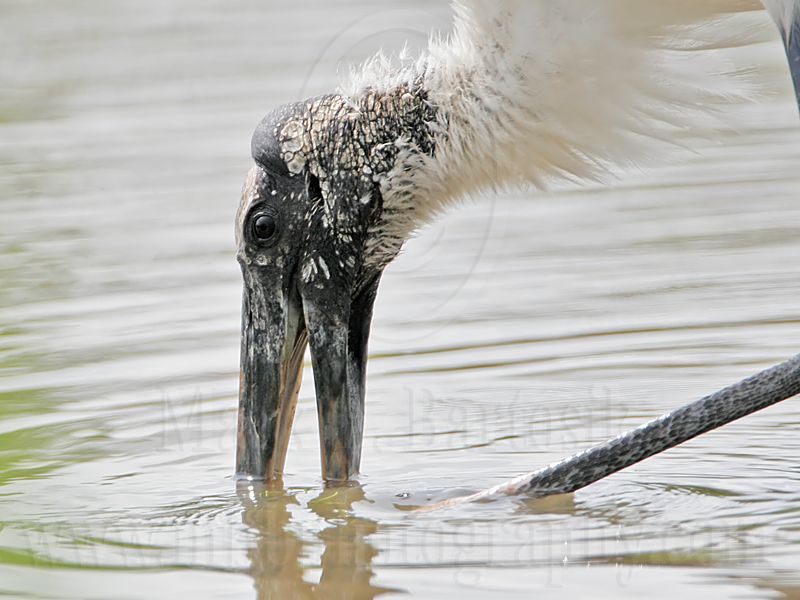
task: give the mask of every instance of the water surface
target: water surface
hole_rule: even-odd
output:
[[[749,107],[734,107],[738,127],[667,168],[628,175],[606,187],[494,195],[458,208],[421,234],[386,274],[377,306],[371,350],[363,486],[326,492],[320,485],[314,390],[306,373],[283,491],[237,490],[232,475],[237,396],[240,277],[233,255],[232,222],[248,157],[249,134],[268,107],[333,88],[338,64],[363,59],[380,46],[420,45],[430,28],[448,23],[446,2],[269,3],[247,0],[81,1],[5,0],[0,29],[0,597],[69,599],[392,597],[541,597],[768,598],[800,596],[800,402],[789,401],[664,454],[569,497],[534,503],[516,499],[422,515],[402,506],[482,488],[567,455],[798,352],[800,133],[777,43],[744,51],[784,90]]]

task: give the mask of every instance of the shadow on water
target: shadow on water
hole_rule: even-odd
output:
[[[308,504],[308,508],[328,525],[316,535],[324,547],[320,561],[321,575],[317,584],[308,581],[307,555],[312,551],[311,545],[292,529],[299,524],[293,522],[292,508],[301,506],[297,498],[281,488],[269,489],[253,484],[239,486],[237,492],[243,507],[242,522],[256,533],[256,544],[246,552],[250,562],[250,572],[259,600],[273,598],[337,598],[362,600],[374,598],[394,590],[373,585],[374,571],[373,562],[379,551],[369,540],[380,528],[378,522],[353,515],[353,505],[366,499],[362,486],[337,487],[325,490]]]

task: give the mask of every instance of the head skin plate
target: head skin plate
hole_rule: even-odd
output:
[[[305,178],[309,192],[310,207],[293,207],[296,212],[307,212],[309,219],[318,214],[319,226],[350,247],[363,243],[356,254],[366,270],[359,278],[363,280],[381,270],[397,255],[407,235],[393,237],[391,223],[400,208],[390,199],[398,190],[394,184],[413,167],[414,157],[433,157],[435,152],[434,138],[429,125],[435,121],[436,110],[428,101],[421,87],[400,86],[387,92],[368,91],[360,97],[357,104],[342,95],[327,95],[280,107],[266,116],[255,131],[252,141],[252,154],[255,162],[269,172],[280,176]]]

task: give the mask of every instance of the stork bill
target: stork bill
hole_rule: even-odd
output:
[[[330,483],[347,481],[359,473],[363,431],[367,348],[373,307],[381,275],[413,232],[463,195],[484,188],[526,182],[541,186],[556,179],[599,180],[619,167],[670,148],[674,132],[694,122],[704,122],[751,81],[741,71],[719,68],[719,51],[754,40],[740,18],[766,7],[783,39],[796,92],[800,95],[800,0],[698,0],[463,0],[454,2],[455,24],[449,38],[434,38],[418,62],[397,68],[377,56],[339,92],[284,106],[266,115],[251,140],[254,164],[247,177],[236,221],[237,253],[244,277],[237,467],[239,477],[272,481],[282,477],[307,345],[311,351],[319,421],[322,475]]]

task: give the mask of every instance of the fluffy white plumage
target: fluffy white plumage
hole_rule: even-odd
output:
[[[753,91],[748,72],[725,63],[722,50],[776,36],[774,28],[753,28],[741,20],[741,14],[766,8],[786,31],[800,8],[799,0],[733,0],[455,0],[455,27],[450,37],[432,39],[426,54],[412,66],[397,70],[379,56],[353,77],[347,92],[355,98],[366,89],[389,89],[403,83],[419,81],[438,110],[438,122],[431,124],[436,140],[436,158],[420,156],[410,148],[382,183],[386,207],[393,208],[392,237],[404,239],[454,199],[481,188],[526,182],[542,185],[553,179],[598,180],[621,165],[640,163],[661,154],[680,130],[702,118],[703,123],[734,95],[749,96]]]

